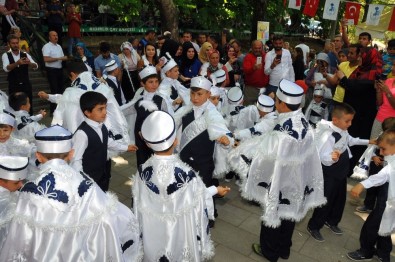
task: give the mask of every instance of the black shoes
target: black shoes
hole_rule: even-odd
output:
[[[310,234],[316,241],[320,242],[324,242],[325,240],[321,234],[319,230],[313,230],[308,227],[307,228],[307,229]]]
[[[372,256],[365,256],[358,248],[358,250],[351,252],[347,253],[347,257],[352,260],[355,261],[370,261],[372,260]]]
[[[343,232],[339,227],[335,225],[331,225],[327,222],[325,222],[325,226],[329,228],[334,234],[341,235],[343,234]]]

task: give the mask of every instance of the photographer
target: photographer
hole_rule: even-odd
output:
[[[271,93],[275,94],[279,85],[279,83],[282,79],[286,79],[290,81],[295,82],[295,75],[294,70],[292,64],[292,58],[290,53],[287,49],[283,49],[283,40],[281,36],[274,36],[272,42],[273,40],[273,49],[266,54],[265,61],[265,66],[264,70],[265,74],[270,76],[269,79],[269,84],[266,89],[265,94],[270,95]]]
[[[3,70],[8,73],[7,79],[9,83],[8,95],[17,92],[22,92],[26,93],[29,97],[30,101],[32,101],[32,88],[29,77],[28,71],[28,67],[34,68],[34,70],[38,69],[38,65],[32,58],[29,54],[25,52],[21,52],[19,46],[19,38],[14,35],[9,35],[7,39],[8,43],[10,47],[10,50],[2,55]],[[32,114],[33,110],[31,105],[30,113]]]
[[[326,53],[322,52],[317,55],[316,62],[315,66],[311,69],[309,71],[306,77],[305,82],[309,88],[306,95],[305,102],[305,106],[309,105],[312,99],[313,95],[313,91],[316,86],[319,86],[325,90],[325,96],[326,102],[331,102],[327,99],[332,100],[332,85],[328,82],[327,78],[332,76],[336,69],[330,66],[330,61],[329,57]]]

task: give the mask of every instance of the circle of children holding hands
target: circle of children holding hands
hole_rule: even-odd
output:
[[[217,63],[216,52],[210,52],[206,66],[210,76],[192,76],[188,89],[178,81],[180,73],[177,63],[168,53],[159,59],[160,70],[145,58],[138,74],[141,87],[133,86],[134,96],[128,103],[117,81],[119,70],[114,59],[105,65],[107,78],[104,82],[92,75],[83,62],[69,62],[68,73],[72,82],[62,95],[51,95],[41,91],[38,95],[57,105],[50,128],[46,128],[36,122],[46,115],[44,111],[36,116],[29,116],[30,98],[22,93],[12,94],[3,108],[13,108],[13,113],[5,111],[0,115],[0,202],[3,208],[0,219],[0,260],[50,261],[55,258],[65,261],[202,261],[211,259],[215,254],[210,232],[218,215],[215,200],[222,197],[231,189],[219,185],[219,179],[236,177],[242,196],[262,206],[260,241],[252,244],[253,251],[271,261],[290,258],[294,225],[303,219],[309,210],[315,209],[306,229],[316,241],[325,241],[319,230],[325,225],[335,234],[341,235],[343,231],[338,225],[341,220],[346,200],[347,175],[350,169],[351,146],[373,144],[367,148],[374,152],[376,140],[356,139],[347,133],[356,112],[350,105],[338,102],[331,111],[331,121],[326,120],[329,114],[325,101],[327,90],[325,79],[338,77],[325,71],[330,62],[327,54],[320,54],[316,57],[321,68],[311,75],[314,81],[313,100],[307,108],[306,115],[301,110],[305,91],[293,81],[282,78],[269,96],[258,93],[255,105],[243,106],[244,94],[237,82],[233,88],[225,87],[229,77],[226,66]],[[349,258],[362,257],[371,258],[375,252],[375,241],[379,242],[377,253],[386,262],[392,247],[388,236],[395,228],[393,204],[385,206],[385,201],[394,201],[394,186],[390,181],[395,143],[395,133],[389,120],[383,122],[383,133],[378,140],[379,152],[388,163],[379,173],[356,185],[351,192],[353,196],[358,196],[364,188],[380,186],[381,198],[365,225],[371,223],[377,230],[363,226],[361,234],[361,249],[348,254]],[[136,153],[138,170],[132,179],[133,211],[122,204],[108,190],[111,177],[111,157],[127,151]],[[360,163],[377,155],[365,153]],[[355,170],[361,172],[366,169],[360,165]],[[376,158],[375,163],[381,165],[383,161]]]

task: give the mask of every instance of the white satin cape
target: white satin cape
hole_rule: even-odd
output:
[[[390,155],[392,156],[386,156],[385,159],[387,161],[390,168],[389,184],[388,189],[388,195],[386,203],[386,207],[383,214],[381,221],[379,230],[378,234],[382,236],[387,236],[394,232],[395,230],[395,181],[394,177],[395,173],[395,155]]]
[[[58,159],[53,159],[41,165],[42,172],[36,180],[26,183],[21,190],[14,217],[9,226],[9,232],[0,255],[0,261],[16,261],[43,262],[48,261],[55,262],[60,261],[64,262],[87,261],[139,261],[142,257],[142,246],[138,222],[131,210],[119,202],[115,195],[103,192],[93,180],[69,167],[65,161]]]
[[[301,111],[301,109],[293,112],[279,114],[276,126],[273,130],[262,136],[255,137],[246,141],[230,152],[228,159],[232,168],[239,174],[243,181],[242,188],[242,196],[247,199],[256,201],[261,204],[263,211],[261,218],[264,224],[271,227],[278,227],[282,220],[300,221],[310,209],[327,203],[323,193],[323,174],[318,152],[313,140],[313,132]]]
[[[277,120],[277,116],[278,116],[276,112],[271,112],[260,118],[256,124],[252,127],[244,129],[240,130],[235,130],[234,134],[235,138],[243,141],[244,140],[249,139],[257,135],[262,135],[266,133],[267,132],[272,130]],[[254,133],[251,132],[251,128],[253,128]]]
[[[56,110],[55,109],[52,125],[57,124],[61,125],[73,133],[76,131],[79,126],[84,120],[83,112],[81,111],[79,102],[81,95],[88,91],[95,91],[104,95],[107,99],[107,116],[104,123],[113,136],[120,135],[123,137],[116,141],[125,144],[130,144],[130,139],[128,133],[128,127],[126,121],[114,96],[113,90],[105,83],[100,82],[91,72],[83,72],[74,80],[70,87],[66,89],[61,97],[59,98]],[[109,157],[114,156],[119,154],[121,152],[113,151],[109,151]]]
[[[8,190],[0,186],[0,251],[6,238],[8,233],[9,225],[9,224],[13,217],[15,212],[16,205],[18,192],[11,192]]]
[[[165,77],[161,82],[158,88],[158,92],[168,99],[167,100],[171,102],[171,103],[174,101],[170,98],[172,91],[172,86],[177,90],[178,96],[179,97],[183,100],[183,104],[184,106],[190,104],[190,90],[185,87],[176,79],[172,79],[168,77]],[[172,106],[175,111],[181,105],[175,105],[177,106]]]
[[[214,141],[222,136],[231,133],[227,127],[224,119],[213,104],[209,100],[203,114],[199,118],[203,117],[204,121],[203,122],[206,126],[210,140]],[[217,142],[215,143],[214,154],[213,159],[214,157],[215,168],[213,174],[214,178],[222,178],[225,174],[229,172],[230,168],[226,160],[229,151],[234,142],[233,138],[229,137],[230,142],[229,146],[223,146]],[[178,153],[182,150],[184,142],[182,137],[187,138],[190,140],[194,139],[198,134],[194,134],[194,130],[190,130],[189,134],[182,134],[187,132],[182,130],[182,117],[193,110],[192,104],[182,107],[175,113],[174,117],[177,130],[177,138],[179,142],[179,145],[177,149]]]
[[[213,220],[213,203],[211,195],[198,175],[186,164],[181,161],[177,155],[165,156],[154,155],[143,164],[135,176],[133,186],[134,212],[138,218],[142,232],[142,236],[144,244],[144,261],[151,262],[160,260],[167,261],[201,261],[210,259],[214,254],[214,246],[210,238],[210,231],[208,226],[209,218]]]

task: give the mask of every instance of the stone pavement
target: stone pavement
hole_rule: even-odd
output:
[[[211,262],[243,262],[266,261],[265,259],[255,254],[251,248],[252,243],[259,242],[261,208],[250,204],[241,198],[237,187],[232,180],[229,184],[223,181],[220,183],[231,187],[232,191],[223,198],[216,201],[219,215],[216,221],[215,226],[212,230],[212,238],[216,245],[215,256]],[[347,252],[353,251],[359,248],[359,233],[366,215],[361,215],[355,211],[355,204],[347,201],[342,221],[338,226],[344,230],[343,236],[334,235],[329,229],[324,227],[321,232],[326,242],[320,243],[314,240],[309,234],[306,229],[308,220],[311,216],[311,211],[302,222],[297,224],[293,235],[293,244],[290,257],[287,261],[296,262],[310,262],[314,261],[327,262],[336,262],[351,261],[346,257]],[[120,201],[130,207],[131,199],[131,182],[129,178],[136,173],[135,155],[132,153],[126,153],[119,157],[113,158],[112,179],[110,185],[110,190],[116,193]],[[391,257],[391,261],[395,262],[395,248]],[[348,189],[357,182],[349,180],[349,184]]]

